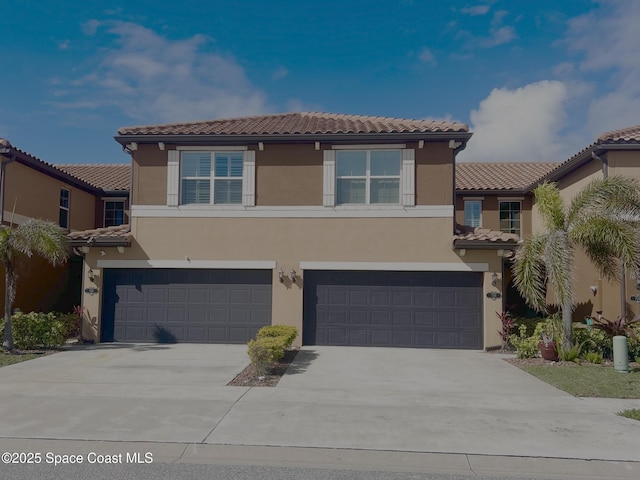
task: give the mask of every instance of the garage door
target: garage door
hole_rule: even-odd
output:
[[[482,283],[482,273],[468,272],[358,272],[336,271],[304,271],[304,309],[303,342],[308,345],[334,345],[478,349],[483,348]]]
[[[106,269],[104,273],[101,341],[146,342],[169,341],[203,343],[245,343],[255,335],[258,329],[271,323],[271,284],[272,272],[267,270],[133,269]]]

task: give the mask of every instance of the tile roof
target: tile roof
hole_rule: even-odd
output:
[[[504,163],[462,163],[456,163],[456,190],[520,190],[527,187],[560,165],[559,163],[520,163],[516,162]]]
[[[96,246],[113,244],[130,243],[132,236],[129,224],[123,224],[123,225],[72,232],[68,234],[68,239],[72,245],[96,245]]]
[[[640,125],[630,127],[626,128],[603,133],[597,138],[597,143],[612,143],[610,142],[619,143],[635,143],[640,142]]]
[[[520,240],[519,236],[515,234],[505,233],[493,230],[467,226],[456,224],[455,228],[454,243],[456,240],[469,241],[474,241],[486,243],[503,244],[508,244],[512,245],[516,243]]]
[[[131,166],[128,164],[60,164],[53,167],[82,180],[96,187],[106,191],[128,191],[130,187],[131,177]]]
[[[227,119],[172,124],[126,127],[119,129],[119,135],[239,135],[316,134],[370,133],[469,132],[468,125],[456,122],[417,120],[370,116],[306,112],[300,112]]]

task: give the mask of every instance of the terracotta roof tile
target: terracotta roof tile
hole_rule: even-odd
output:
[[[519,241],[520,237],[515,234],[505,233],[493,230],[467,226],[456,224],[456,228],[454,238],[454,240],[474,241],[483,242],[489,242],[498,244],[505,243],[513,244]]]
[[[54,167],[105,191],[115,191],[119,190],[128,191],[130,187],[131,177],[131,166],[128,164],[61,164],[59,165],[54,165]]]
[[[324,113],[300,112],[302,113],[287,113],[229,119],[221,119],[186,123],[125,127],[117,131],[121,135],[253,135],[286,134],[330,134],[353,133],[404,133],[437,132],[469,132],[467,124],[455,122],[417,120],[382,117]]]
[[[132,236],[129,224],[123,224],[123,225],[72,232],[68,234],[68,239],[72,244],[85,243],[88,245],[97,244],[99,245],[102,242],[112,240],[121,240],[126,243],[130,242]]]
[[[635,143],[640,142],[640,124],[635,126],[629,127],[622,129],[606,132],[600,135],[597,140],[597,143],[609,142],[620,143]]]
[[[518,190],[527,187],[558,166],[560,163],[519,163],[515,162],[507,163],[461,163],[456,163],[456,190]]]

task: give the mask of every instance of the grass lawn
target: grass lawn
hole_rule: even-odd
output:
[[[42,354],[33,353],[19,354],[8,354],[0,352],[0,367],[14,364],[40,357],[42,357]]]
[[[628,374],[616,372],[612,366],[597,366],[591,365],[571,366],[555,365],[551,366],[545,365],[529,365],[520,367],[529,373],[550,384],[573,395],[583,397],[592,397],[634,399],[640,399],[640,368],[632,368]]]

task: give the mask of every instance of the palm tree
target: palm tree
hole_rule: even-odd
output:
[[[516,253],[513,267],[514,283],[526,301],[536,310],[547,312],[546,289],[549,288],[562,312],[564,340],[563,346],[569,349],[572,345],[572,315],[575,305],[573,288],[574,280],[572,273],[574,254],[577,247],[582,249],[604,278],[619,279],[620,266],[638,267],[640,260],[640,185],[636,180],[626,177],[615,176],[605,179],[594,180],[581,190],[567,205],[563,200],[556,184],[547,182],[541,184],[534,190],[535,200],[540,215],[546,227],[546,233],[537,233],[526,239]]]
[[[31,219],[19,225],[0,226],[0,260],[4,267],[5,273],[4,332],[3,349],[11,351],[14,346],[11,319],[11,314],[16,293],[17,275],[15,261],[20,256],[31,257],[34,253],[44,258],[54,266],[66,261],[68,254],[66,232],[53,222],[37,219]]]

